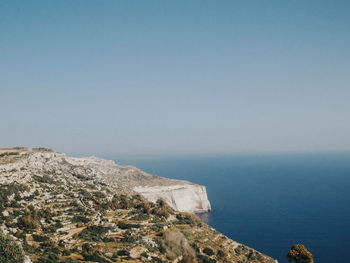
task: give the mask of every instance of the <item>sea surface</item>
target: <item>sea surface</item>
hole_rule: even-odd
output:
[[[206,186],[212,208],[212,212],[199,215],[203,220],[216,229],[234,240],[249,246],[276,259],[281,263],[288,262],[285,257],[291,245],[302,242],[313,255],[316,263],[341,263],[350,262],[348,251],[350,250],[350,153],[318,153],[316,154],[299,154],[227,156],[160,156],[112,158],[119,164],[133,165],[149,173],[171,178],[188,180]]]

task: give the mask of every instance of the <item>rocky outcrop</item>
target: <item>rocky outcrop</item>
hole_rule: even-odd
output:
[[[182,232],[172,230],[170,231],[165,232],[160,242],[165,249],[169,259],[174,260],[178,259],[180,257],[187,260],[184,262],[197,262],[196,259],[195,254],[196,256],[194,249],[190,246],[188,241],[185,236]]]

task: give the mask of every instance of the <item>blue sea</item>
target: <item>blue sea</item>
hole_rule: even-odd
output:
[[[149,173],[171,178],[188,180],[206,186],[212,208],[212,212],[199,215],[207,223],[234,240],[249,246],[276,259],[281,263],[287,262],[285,256],[291,246],[296,243],[302,243],[313,254],[316,263],[343,262],[350,262],[347,252],[350,248],[350,153],[318,153],[316,154],[298,154],[227,156],[168,156],[113,158],[117,163],[133,165]]]

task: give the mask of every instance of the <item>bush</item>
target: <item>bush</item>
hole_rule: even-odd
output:
[[[84,260],[86,261],[90,261],[102,263],[110,263],[110,261],[103,258],[98,251],[96,251],[92,254],[84,254]]]
[[[218,250],[217,252],[217,256],[220,258],[224,258],[225,257],[225,253],[221,250]]]
[[[134,207],[137,209],[141,210],[144,213],[149,215],[151,212],[151,205],[148,201],[141,199]]]
[[[119,221],[117,225],[120,229],[127,229],[136,228],[140,228],[140,224],[134,224],[128,223],[121,221]]]
[[[202,226],[202,221],[195,215],[183,212],[182,214],[178,214],[176,215],[177,221],[176,220],[175,224],[187,224],[193,226]]]
[[[206,247],[207,248],[204,248],[203,252],[209,256],[210,256],[214,255],[214,251],[210,248]]]
[[[37,262],[40,263],[58,263],[60,262],[58,256],[52,253],[45,253],[45,255],[43,255],[39,258]]]
[[[126,230],[124,234],[123,235],[123,239],[121,239],[121,242],[126,243],[134,243],[136,240],[136,238],[132,236],[132,232],[131,234],[130,230]]]
[[[216,263],[216,260],[214,259],[209,258],[203,255],[198,255],[198,256],[197,258],[199,263]]]
[[[20,197],[20,193],[25,192],[23,191],[28,191],[29,188],[27,186],[15,183],[11,183],[11,184],[4,185],[0,185],[0,206],[5,207],[9,206],[8,201],[8,197],[14,194],[16,199],[17,199],[18,202],[21,198]]]
[[[161,199],[158,199],[155,206],[152,211],[152,214],[159,216],[159,217],[168,218],[170,214],[174,212],[174,210],[167,204],[165,200]]]
[[[32,236],[34,240],[34,241],[39,242],[44,242],[49,240],[51,239],[47,236],[43,236],[35,234],[32,235]]]
[[[56,221],[55,227],[58,229],[58,228],[62,228],[64,226],[61,221]]]
[[[156,223],[151,226],[151,230],[156,231],[154,232],[158,232],[164,229],[164,225],[159,223]]]
[[[108,228],[106,228],[101,226],[91,225],[93,226],[89,226],[82,231],[82,232],[78,234],[78,238],[79,237],[87,241],[101,241],[104,235],[108,232]]]
[[[118,206],[120,209],[128,209],[132,207],[132,203],[128,198],[126,195],[122,195],[119,197],[119,201]]]
[[[117,252],[117,255],[120,256],[128,256],[131,254],[127,251],[125,250],[121,250]]]
[[[105,193],[98,191],[96,191],[92,194],[96,197],[102,199],[106,198],[106,197]]]
[[[82,252],[85,253],[90,253],[90,251],[92,247],[89,243],[84,243],[82,246]]]
[[[49,225],[48,227],[44,227],[42,228],[44,232],[50,233],[54,233],[58,230],[57,229],[55,225]]]
[[[34,175],[33,177],[37,182],[45,184],[55,184],[55,180],[53,179],[49,176],[45,174],[46,175],[40,176]]]
[[[38,228],[39,224],[39,218],[36,212],[30,212],[25,215],[24,215],[18,219],[18,224],[17,222],[18,227],[22,229],[33,230]]]
[[[0,233],[0,262],[13,263],[23,263],[24,259],[24,253],[22,248],[14,242],[11,238]]]
[[[130,218],[130,220],[139,221],[143,221],[149,219],[149,215],[147,214],[146,214],[141,213],[137,214],[134,216]]]
[[[90,222],[90,219],[87,217],[80,215],[74,215],[74,216],[71,221],[72,223],[83,222],[81,223],[86,223]]]

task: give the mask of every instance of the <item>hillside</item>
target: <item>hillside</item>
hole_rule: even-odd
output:
[[[182,211],[205,211],[211,209],[202,186],[195,185],[185,181],[173,180],[145,173],[134,167],[117,166],[114,162],[93,157],[85,158],[72,158],[45,148],[32,149],[22,148],[0,149],[0,227],[3,233],[9,235],[22,246],[29,262],[175,262],[276,262],[269,257],[230,239],[203,223],[195,215]],[[188,196],[190,205],[184,205],[184,200],[177,200],[181,194],[184,199]],[[165,198],[156,201],[157,196]],[[141,194],[137,193],[137,189],[142,189]]]

